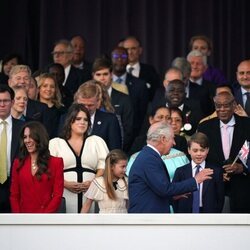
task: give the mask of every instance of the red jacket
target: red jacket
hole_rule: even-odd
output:
[[[18,172],[17,169],[19,164],[19,160],[15,158],[12,169],[10,196],[11,208],[13,213],[53,213],[57,211],[60,205],[63,192],[64,185],[63,172],[63,162],[62,158],[55,157],[51,156],[48,163],[48,168],[50,172],[50,179],[47,174],[42,174],[40,181],[38,180],[36,176],[32,176],[31,171],[31,161],[30,157],[27,157],[24,162],[24,164]]]

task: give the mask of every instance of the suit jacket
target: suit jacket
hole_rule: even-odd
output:
[[[132,142],[133,138],[133,118],[134,116],[132,104],[131,100],[128,95],[125,94],[120,92],[115,89],[112,88],[111,97],[111,103],[115,110],[115,113],[121,117],[122,126],[124,131],[124,137],[123,148],[126,152],[128,150]]]
[[[210,148],[207,159],[210,162],[214,164],[222,167],[225,163],[226,160],[228,163],[233,162],[235,158],[238,154],[242,146],[246,140],[250,141],[250,119],[246,117],[241,117],[234,115],[235,119],[235,123],[232,141],[232,147],[231,145],[229,160],[225,158],[223,153],[221,136],[220,129],[220,122],[218,118],[214,118],[210,120],[206,121],[198,125],[198,131],[205,133],[208,137],[210,141]],[[246,212],[250,212],[250,174],[246,172],[242,174],[236,174],[232,175],[230,182],[228,184],[228,193],[230,200],[230,206],[231,212],[239,212],[243,213]]]
[[[71,95],[75,96],[74,95],[78,88],[83,82],[84,79],[83,74],[81,70],[76,68],[72,65],[71,65],[68,77],[67,78],[64,86],[69,90],[71,91]]]
[[[96,110],[94,121],[94,123],[92,127],[91,135],[96,135],[101,137],[106,143],[109,149],[109,150],[116,149],[121,149],[122,147],[121,135],[121,131],[118,120],[115,114],[105,112],[98,110]]]
[[[18,154],[19,147],[19,143],[20,133],[21,129],[25,122],[14,118],[12,116],[12,129],[11,148],[11,153],[10,158],[11,156],[10,162],[12,167],[13,162],[15,158]],[[9,177],[6,182],[2,185],[1,183],[0,186],[0,212],[4,212],[7,213],[11,212],[9,199],[10,191],[10,184]],[[10,176],[12,170],[10,168]]]
[[[195,179],[191,178],[182,182],[176,183],[170,183],[170,178],[167,170],[163,161],[158,153],[150,147],[145,146],[139,154],[135,160],[131,168],[129,175],[129,182],[128,186],[129,196],[129,206],[128,213],[170,213],[170,204],[171,196],[188,192],[192,192],[197,189],[197,185]]]
[[[214,167],[207,162],[205,168],[213,168],[214,172],[212,178],[203,182],[202,196],[203,212],[206,213],[221,213],[223,207],[224,201],[224,185],[223,180],[222,169]],[[177,213],[192,213],[193,194],[189,194],[188,198],[184,198],[174,202],[174,211]],[[176,169],[174,177],[172,182],[177,182],[185,180],[192,177],[192,166],[190,163],[182,167]]]
[[[62,158],[55,157],[51,156],[48,163],[48,167],[50,171],[50,179],[45,173],[41,177],[41,181],[31,174],[31,161],[30,157],[25,158],[24,164],[18,172],[17,169],[19,164],[19,160],[17,158],[14,162],[12,171],[11,190],[10,200],[11,204],[12,212],[17,213],[52,213],[57,211],[60,205],[63,192],[64,181],[63,174],[63,162]]]
[[[156,90],[161,84],[160,78],[154,67],[151,65],[143,63],[140,63],[140,67],[139,78],[144,80],[146,82],[149,94],[149,99],[151,102],[153,98]]]
[[[144,117],[146,113],[148,101],[148,91],[146,85],[146,83],[142,80],[131,75],[132,74],[127,74],[126,79],[126,84],[128,88],[130,98],[131,98],[133,106],[134,114],[134,135],[137,135],[139,132],[141,127],[144,120]]]
[[[189,131],[184,131],[187,135],[191,135],[196,131],[197,127],[198,124],[202,117],[204,116],[202,111],[201,110],[199,101],[188,98],[184,100],[184,104],[182,112],[184,117],[184,119],[188,113],[188,119],[187,119],[190,124],[192,125],[192,129]],[[165,91],[164,87],[158,89],[156,93],[151,105],[151,108],[154,109],[161,106],[168,106],[167,99],[166,101],[165,95]],[[184,125],[186,122],[188,121],[184,121]]]
[[[47,105],[38,101],[28,99],[27,106],[26,115],[28,119],[38,121],[42,123],[48,131],[50,128],[51,123]]]

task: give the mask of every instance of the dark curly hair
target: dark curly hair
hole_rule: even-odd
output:
[[[23,165],[25,160],[29,154],[29,153],[24,142],[24,130],[27,128],[31,129],[30,130],[30,136],[36,143],[36,149],[38,154],[37,159],[37,163],[38,169],[35,175],[36,176],[38,180],[40,180],[43,173],[47,174],[50,178],[50,174],[48,168],[48,162],[50,157],[50,153],[48,147],[49,141],[49,137],[47,132],[45,128],[40,122],[35,121],[31,121],[26,123],[23,127],[21,131],[20,138],[19,162],[18,171],[19,171]]]
[[[81,111],[85,113],[87,117],[88,121],[88,128],[84,134],[84,138],[86,138],[88,134],[88,131],[91,125],[90,116],[88,109],[82,104],[81,104],[73,103],[68,110],[65,120],[61,135],[62,138],[66,140],[70,139],[71,135],[71,124],[76,120],[77,114]]]

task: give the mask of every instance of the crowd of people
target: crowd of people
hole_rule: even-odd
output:
[[[220,69],[208,64],[213,47],[211,40],[202,34],[190,38],[189,51],[186,56],[173,58],[162,80],[153,65],[140,62],[143,49],[138,37],[130,36],[120,40],[110,53],[98,56],[92,64],[85,60],[86,43],[83,37],[75,36],[70,40],[62,39],[56,42],[51,55],[54,62],[32,73],[30,68],[18,54],[8,54],[2,60],[0,81],[0,213],[178,213],[250,213],[250,163],[249,159],[250,123],[250,59],[245,59],[240,62],[236,70],[236,83],[230,83]]]

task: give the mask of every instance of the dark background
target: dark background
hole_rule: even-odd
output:
[[[128,35],[137,35],[142,42],[143,50],[143,61],[154,65],[161,75],[168,68],[172,59],[178,56],[186,56],[188,52],[188,43],[191,36],[199,34],[204,34],[210,37],[214,44],[214,51],[210,62],[224,71],[227,78],[231,81],[235,80],[236,67],[241,60],[249,58],[250,50],[250,30],[249,26],[250,6],[250,0],[40,0],[0,0],[0,9],[1,36],[0,41],[0,58],[11,52],[17,52],[21,54],[29,65],[35,70],[46,65],[52,59],[50,55],[55,41],[62,38],[70,39],[72,35],[81,34],[87,39],[87,48],[86,57],[91,61],[102,53],[109,53],[120,39]]]

